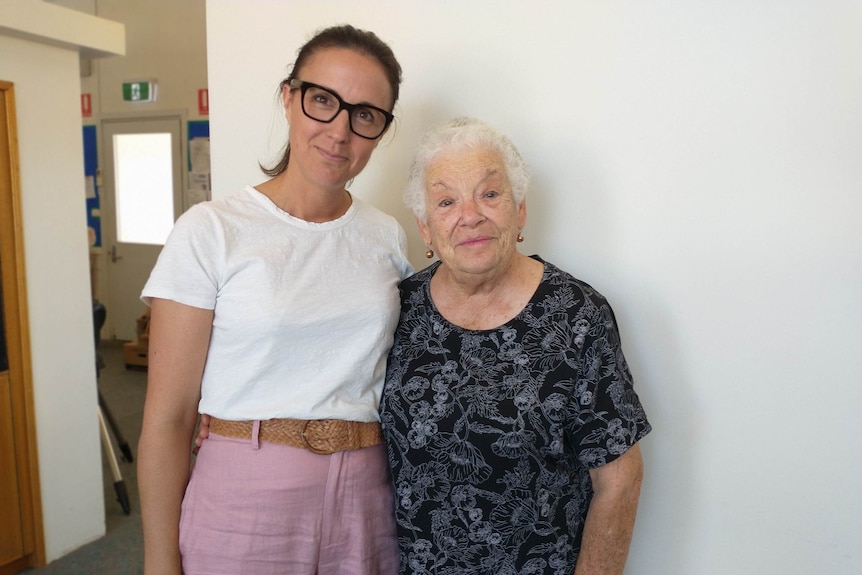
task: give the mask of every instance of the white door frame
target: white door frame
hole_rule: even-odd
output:
[[[161,248],[157,246],[146,246],[138,244],[118,244],[117,237],[114,194],[113,147],[112,136],[117,133],[135,133],[134,126],[140,125],[142,134],[148,131],[165,131],[167,126],[176,124],[178,140],[173,146],[178,160],[174,168],[174,220],[186,209],[187,168],[187,122],[184,112],[163,111],[157,113],[109,116],[101,118],[99,125],[100,207],[102,231],[102,256],[100,269],[104,270],[104,281],[99,282],[103,289],[101,298],[107,309],[107,318],[101,334],[104,339],[135,340],[136,320],[146,308],[137,298]]]

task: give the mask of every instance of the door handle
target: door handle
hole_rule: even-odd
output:
[[[122,256],[118,256],[117,253],[117,248],[116,244],[112,244],[110,254],[111,259],[112,263],[116,263],[118,260],[122,259]]]

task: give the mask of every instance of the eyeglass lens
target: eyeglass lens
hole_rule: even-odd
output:
[[[352,105],[344,103],[334,94],[320,87],[306,85],[303,97],[303,110],[310,118],[323,122],[331,122],[343,108],[348,109],[350,127],[353,132],[365,138],[374,139],[380,136],[387,126],[387,118],[381,111],[373,107],[358,105]]]

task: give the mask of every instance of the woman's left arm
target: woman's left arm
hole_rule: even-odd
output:
[[[622,575],[629,550],[643,475],[643,463],[639,445],[635,444],[625,453],[613,461],[590,471],[594,492],[586,519],[580,552],[576,564],[575,575]]]

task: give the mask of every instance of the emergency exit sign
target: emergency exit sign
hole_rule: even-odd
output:
[[[123,101],[128,102],[151,102],[155,101],[155,91],[156,87],[154,82],[146,81],[141,81],[137,82],[122,83]]]

